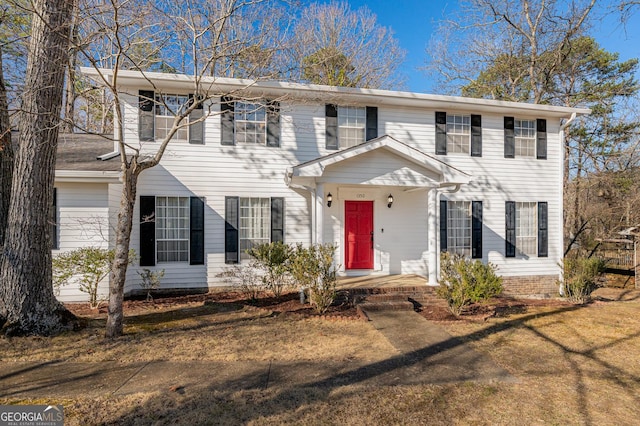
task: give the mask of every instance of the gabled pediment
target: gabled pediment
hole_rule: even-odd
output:
[[[386,135],[356,146],[295,166],[288,171],[288,179],[293,182],[307,182],[311,180],[318,182],[329,182],[349,184],[382,185],[420,187],[435,187],[466,184],[470,182],[472,176],[443,162],[437,158],[401,142],[390,136]]]

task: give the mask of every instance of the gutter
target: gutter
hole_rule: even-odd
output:
[[[115,151],[105,154],[96,157],[96,160],[102,161],[106,161],[114,158],[118,156],[121,153],[118,151]]]
[[[560,126],[560,131],[564,131],[564,129],[574,121],[577,117],[577,113],[575,112],[574,111],[571,115],[571,116],[565,123]]]

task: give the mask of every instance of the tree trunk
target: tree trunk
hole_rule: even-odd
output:
[[[11,191],[11,183],[13,171],[13,149],[11,139],[10,117],[9,117],[6,87],[4,82],[4,78],[2,58],[2,50],[0,46],[0,247],[2,247],[4,242],[6,231]]]
[[[61,124],[60,131],[64,133],[73,133],[75,117],[75,104],[77,97],[75,82],[76,82],[76,71],[78,52],[77,46],[79,43],[78,7],[76,4],[74,8],[71,36],[72,44],[69,51],[69,61],[66,73],[66,87],[64,113],[64,120]]]
[[[563,176],[563,202],[568,206],[568,191],[570,179],[570,170],[571,152],[569,128],[565,128],[564,141]],[[569,218],[568,214],[563,214],[563,228],[564,240],[566,244],[567,238],[572,238],[568,233],[570,229]]]
[[[114,258],[110,278],[108,316],[106,326],[105,337],[112,338],[123,334],[123,306],[124,288],[129,260],[129,249],[137,187],[138,178],[140,171],[134,158],[130,164],[123,164],[123,186],[116,228],[116,241]]]
[[[41,334],[49,335],[75,326],[75,318],[56,299],[53,293],[51,255],[52,240],[50,233],[49,213],[53,203],[53,187],[56,152],[64,83],[64,73],[68,58],[69,25],[73,0],[35,0],[28,60],[19,126],[19,142],[16,152],[9,210],[7,232],[0,262],[0,320],[7,335]]]

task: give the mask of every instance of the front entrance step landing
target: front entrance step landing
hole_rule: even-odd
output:
[[[418,287],[398,287],[376,288],[353,288],[348,290],[348,299],[359,311],[376,310],[412,310],[426,306],[437,306],[446,307],[446,302],[435,293],[435,287],[420,286]]]

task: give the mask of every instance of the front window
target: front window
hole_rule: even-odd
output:
[[[159,197],[156,197],[156,226],[157,262],[185,262],[189,260],[189,230],[190,206],[189,197]]]
[[[515,155],[525,157],[535,157],[536,145],[536,120],[531,120],[515,119],[514,122],[515,148]]]
[[[343,148],[351,147],[365,142],[366,110],[364,107],[342,107],[338,106],[338,136],[340,147]]]
[[[537,202],[518,202],[516,205],[516,248],[523,254],[533,256],[537,255],[537,231],[538,227],[537,222]]]
[[[447,114],[446,119],[447,153],[458,153],[469,154],[470,152],[471,119],[470,115],[455,115]]]
[[[173,125],[174,121],[176,115],[186,108],[189,100],[187,95],[164,94],[156,96],[155,114],[155,140],[163,140],[168,135]],[[185,125],[186,118],[182,123],[184,126],[178,129],[171,139],[188,141],[188,126]]]
[[[240,251],[242,260],[250,258],[246,251],[254,246],[270,242],[270,211],[271,209],[270,198],[255,198],[240,198],[240,233],[239,237],[240,243]]]
[[[264,145],[266,140],[266,111],[263,104],[238,101],[234,105],[235,138],[237,143],[260,144]]]
[[[467,201],[447,201],[447,251],[470,257],[471,255],[471,229],[472,225],[471,216],[471,202]]]

